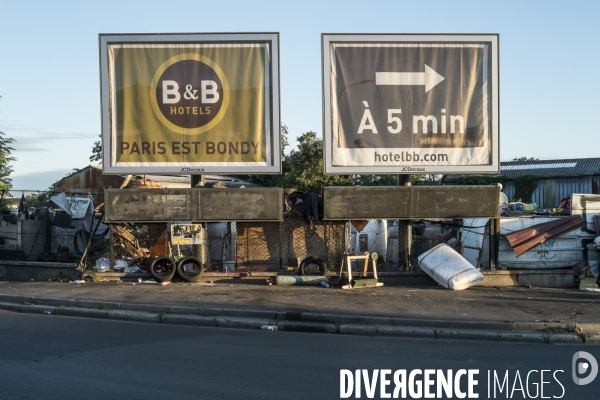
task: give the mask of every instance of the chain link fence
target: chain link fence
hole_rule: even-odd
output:
[[[81,257],[75,238],[78,231],[89,232],[93,217],[93,213],[81,219],[74,219],[49,200],[55,194],[49,191],[9,190],[0,191],[0,260],[11,261],[78,262]],[[77,194],[79,195],[69,194],[69,197],[86,197],[90,195]]]
[[[346,254],[362,254],[366,252],[378,254],[378,271],[383,272],[403,271],[418,268],[418,256],[440,243],[446,243],[460,253],[475,267],[481,267],[484,253],[484,236],[487,220],[438,221],[421,220],[417,221],[396,221],[374,220],[365,221],[366,225],[357,228],[351,222],[337,221],[308,221],[302,216],[293,212],[285,216],[284,222],[227,222],[198,224],[201,238],[197,244],[174,244],[171,240],[173,228],[170,224],[111,224],[109,235],[95,235],[85,261],[86,269],[134,272],[146,271],[154,258],[166,255],[176,260],[189,256],[200,258],[207,272],[262,272],[297,271],[302,263],[309,260],[323,262],[328,274],[338,273]]]
[[[303,263],[319,261],[330,275],[339,272],[345,254],[377,253],[379,272],[403,271],[418,268],[418,256],[440,243],[446,243],[460,253],[475,267],[480,267],[487,253],[485,239],[488,219],[442,220],[411,220],[325,221],[313,220],[304,213],[294,208],[286,210],[283,222],[221,222],[192,224],[193,240],[176,240],[186,226],[177,223],[143,224],[127,223],[104,225],[100,211],[85,219],[73,219],[49,201],[53,193],[33,191],[5,191],[0,193],[0,205],[2,212],[0,227],[0,260],[67,262],[82,262],[86,271],[145,272],[156,257],[167,256],[177,260],[189,256],[200,258],[207,272],[275,273],[279,271],[297,271]],[[91,195],[67,194],[73,197]],[[94,198],[103,198],[95,193]]]

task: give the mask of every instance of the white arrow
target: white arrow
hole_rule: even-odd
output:
[[[376,72],[376,85],[425,85],[425,92],[427,92],[439,83],[445,79],[431,68],[425,64],[425,72],[411,73],[413,72]]]

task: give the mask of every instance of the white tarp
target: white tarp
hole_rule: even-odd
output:
[[[57,195],[50,198],[56,204],[74,219],[85,219],[87,215],[93,214],[93,203],[92,198],[78,197],[67,197],[65,193],[61,193]]]

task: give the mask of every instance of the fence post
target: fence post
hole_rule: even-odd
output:
[[[500,267],[499,260],[499,254],[500,232],[500,218],[494,218],[495,225],[494,228],[494,265],[498,268]]]
[[[410,255],[412,244],[412,232],[410,220],[397,220],[398,230],[398,263],[404,262],[404,269],[408,271],[412,270],[412,266],[410,258],[411,254]],[[412,186],[411,179],[411,175],[406,174],[402,175],[398,175],[398,186]]]

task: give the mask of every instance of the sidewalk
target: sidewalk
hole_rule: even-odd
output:
[[[259,328],[263,324],[275,324],[282,330],[375,335],[467,339],[532,341],[537,342],[600,342],[600,294],[584,292],[574,289],[554,289],[511,287],[499,288],[475,287],[462,291],[450,291],[438,286],[391,286],[346,290],[316,286],[269,286],[264,279],[235,279],[213,283],[172,283],[166,286],[154,283],[111,282],[78,284],[54,282],[16,282],[0,281],[0,309],[24,312],[37,312],[50,311],[55,314],[138,320],[150,322]]]

